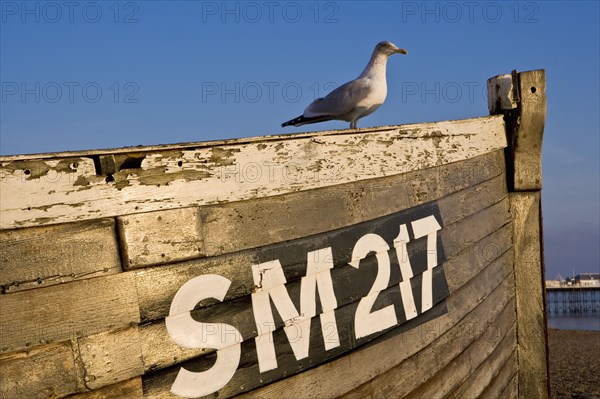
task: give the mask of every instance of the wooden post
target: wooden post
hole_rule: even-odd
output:
[[[508,146],[506,152],[507,176],[513,232],[515,284],[516,291],[518,376],[518,398],[548,398],[549,394],[547,353],[547,337],[545,313],[544,276],[541,213],[541,189],[542,185],[541,162],[541,149],[546,110],[545,81],[545,70],[522,72],[513,71],[511,75],[500,75],[488,80],[488,105],[491,114],[505,114]]]

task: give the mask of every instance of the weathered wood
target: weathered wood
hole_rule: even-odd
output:
[[[66,157],[99,156],[107,154],[111,154],[120,159],[118,163],[121,165],[132,154],[139,156],[146,153],[151,152],[173,150],[187,150],[236,144],[238,145],[294,139],[303,138],[312,138],[324,136],[336,135],[340,136],[352,133],[387,131],[398,126],[378,126],[376,127],[370,127],[354,129],[341,129],[281,134],[271,134],[260,136],[205,141],[141,146],[143,145],[136,146],[102,149],[42,153],[34,154],[21,154],[0,156],[0,162],[20,160],[43,159]],[[417,127],[426,123],[401,125],[408,127]],[[459,121],[447,121],[445,122],[460,122]]]
[[[143,398],[141,377],[137,377],[126,381],[121,382],[98,389],[91,391],[78,394],[68,397],[72,399],[139,399]]]
[[[259,199],[201,208],[202,220],[202,233],[206,255],[211,256],[275,243],[319,233],[380,217],[434,200],[478,184],[501,174],[504,167],[503,153],[497,152],[470,159],[461,164],[450,164],[400,175],[368,180],[359,184],[353,183]],[[477,194],[487,189],[480,188],[462,201],[472,201],[473,206],[477,206]],[[453,207],[446,207],[444,214],[452,212]],[[491,188],[502,189],[504,185]]]
[[[282,377],[327,360],[363,344],[383,333],[386,329],[405,324],[410,318],[406,316],[398,285],[401,280],[399,267],[389,270],[390,265],[384,266],[390,274],[382,283],[388,286],[388,280],[396,281],[392,287],[385,289],[378,287],[373,297],[379,305],[392,311],[393,322],[363,335],[355,334],[359,327],[353,327],[359,304],[370,292],[371,286],[380,272],[380,257],[361,255],[360,268],[348,265],[352,261],[358,263],[358,258],[352,260],[352,248],[360,237],[377,234],[389,250],[399,233],[400,226],[428,217],[441,221],[437,207],[433,204],[425,204],[420,207],[413,208],[381,218],[305,239],[288,242],[278,248],[257,251],[258,262],[270,261],[274,258],[278,259],[286,273],[288,266],[295,266],[299,260],[306,270],[306,252],[330,247],[331,267],[337,266],[331,274],[335,291],[333,299],[336,303],[331,309],[335,325],[325,326],[319,315],[309,314],[310,332],[304,331],[310,339],[305,341],[309,347],[310,357],[298,358],[292,353],[283,326],[288,329],[301,328],[304,322],[296,319],[299,315],[280,315],[281,320],[275,319],[275,325],[268,328],[255,319],[255,298],[246,297],[236,303],[228,302],[192,312],[193,318],[207,322],[225,320],[240,331],[244,353],[243,365],[238,371],[228,387],[220,391],[220,395],[235,393],[237,385],[253,387],[261,380],[265,382]],[[428,310],[447,297],[443,266],[434,267],[430,283],[433,291],[427,308],[420,295],[426,280],[422,275],[431,265],[426,253],[432,249],[427,245],[414,245],[409,244],[408,254],[415,277],[411,280],[414,299],[417,311],[411,322],[413,326],[443,312],[444,307]],[[278,345],[277,366],[271,371],[259,375],[256,351],[254,347],[254,338],[259,336],[264,340],[273,338]],[[301,314],[308,311],[305,307],[298,308],[300,293],[300,281],[285,284],[285,289]],[[187,369],[198,369],[215,362],[208,355],[182,365]],[[334,333],[338,344],[324,351],[328,338],[321,334],[321,329],[325,332]],[[160,380],[174,381],[179,369],[173,369],[161,374]],[[438,244],[436,261],[444,261],[442,242]],[[262,283],[255,280],[255,292],[267,292]],[[167,321],[179,318],[180,314],[169,314]],[[388,253],[389,259],[396,255],[396,249],[390,249]],[[224,311],[213,315],[215,309]],[[272,335],[267,331],[274,328]],[[305,269],[301,275],[308,274]]]
[[[503,365],[500,371],[482,393],[480,397],[486,399],[494,399],[499,398],[501,394],[509,385],[511,381],[515,376],[517,372],[517,350],[516,346],[507,361]]]
[[[9,230],[0,230],[0,283],[3,293],[11,293],[17,291],[47,286],[85,278],[111,275],[121,271],[121,267],[116,238],[114,220],[110,219],[97,220],[41,227]]]
[[[450,287],[457,287],[470,279],[486,265],[501,255],[510,244],[512,231],[511,227],[507,225],[477,242],[446,262],[443,267]],[[173,343],[167,332],[163,322],[148,324],[141,327],[143,351],[146,369],[155,370],[174,365],[213,350],[185,349]],[[205,315],[197,314],[197,320],[208,320],[209,318],[232,321],[232,314],[237,308],[233,306],[233,301],[227,305],[223,305],[224,313],[220,316],[215,316],[222,305],[212,306]],[[398,282],[393,277],[388,286],[392,286]],[[162,345],[154,345],[155,342],[162,342]],[[239,320],[240,314],[235,319]],[[234,325],[239,326],[237,321]]]
[[[426,383],[427,388],[425,392],[433,392],[437,395],[455,399],[472,398],[478,398],[493,378],[499,371],[503,364],[516,348],[516,315],[513,301],[490,327],[487,331],[467,348],[445,368],[443,372],[436,375],[435,382],[440,382],[444,389],[433,388],[436,384]],[[418,392],[424,392],[420,389],[410,395],[414,397],[419,397]]]
[[[510,205],[513,229],[515,281],[518,327],[518,353],[519,371],[518,376],[519,398],[544,398],[548,397],[547,386],[547,369],[546,358],[547,350],[545,328],[545,318],[543,282],[543,273],[541,261],[540,234],[540,192],[521,192],[510,194]]]
[[[235,143],[207,148],[147,151],[142,159],[106,176],[97,174],[91,158],[70,158],[66,161],[40,158],[28,161],[0,158],[0,171],[4,177],[0,181],[1,229],[56,223],[199,205],[246,200],[408,172],[464,160],[505,148],[504,120],[499,115],[476,119],[430,123],[366,130],[344,134],[332,134],[298,138],[294,136],[261,142]],[[52,163],[66,163],[67,167],[55,168],[56,179],[48,181],[37,173],[25,174],[27,170],[49,170]],[[43,192],[47,195],[31,195]],[[73,171],[75,162],[79,166]]]
[[[505,111],[514,109],[518,107],[518,91],[513,82],[513,78],[511,74],[502,74],[487,80],[488,98],[488,108],[490,115],[502,114]]]
[[[144,373],[141,342],[138,325],[127,329],[109,331],[82,338],[78,340],[79,355],[85,372],[84,378],[86,386],[90,389],[94,389],[130,379]]]
[[[156,371],[197,357],[205,353],[210,353],[215,349],[188,348],[181,347],[169,336],[164,319],[156,322],[147,324],[140,326],[140,335],[144,368],[146,372]]]
[[[0,349],[2,353],[22,350],[47,343],[64,341],[73,338],[86,336],[108,330],[123,328],[140,322],[134,274],[121,273],[103,278],[80,280],[36,290],[29,290],[6,295],[0,295]]]
[[[36,398],[61,397],[79,391],[76,366],[70,342],[62,343],[42,346],[26,352],[15,353],[0,355],[0,398]]]
[[[472,348],[482,346],[477,344],[483,342],[487,352],[491,352],[490,346],[494,346],[514,323],[514,303],[512,295],[504,293],[504,297],[497,303],[490,304],[488,300],[481,304],[476,310],[471,312],[480,316],[476,319],[469,317],[462,320],[431,344],[385,373],[376,376],[365,384],[343,396],[345,398],[359,398],[367,396],[383,397],[390,394],[396,397],[421,398],[439,398],[444,397],[451,391],[455,384],[462,380],[469,369],[469,364],[456,360],[465,355],[470,355]],[[500,331],[500,339],[496,336]]]
[[[513,307],[512,312],[512,317],[513,325],[510,330],[490,355],[486,350],[492,342],[489,342],[488,345],[482,344],[481,352],[473,353],[473,355],[479,355],[479,363],[476,370],[447,397],[459,399],[468,398],[478,398],[484,396],[483,393],[499,374],[505,364],[516,352],[516,315]],[[487,358],[482,359],[481,353],[487,354]],[[473,356],[467,360],[473,362]],[[474,363],[471,363],[472,368]]]
[[[328,363],[300,374],[247,393],[243,397],[269,398],[290,397],[316,398],[321,397],[338,397],[370,381],[374,378],[385,373],[404,360],[420,352],[434,341],[438,341],[451,331],[455,334],[462,332],[460,325],[480,325],[480,320],[487,320],[492,309],[502,309],[509,300],[511,288],[514,281],[510,275],[510,256],[505,256],[488,266],[481,276],[465,283],[456,292],[451,294],[446,302],[448,309],[447,313],[414,329],[388,339],[377,339],[378,343],[355,351],[352,355],[340,358]],[[406,375],[401,375],[396,378],[392,377],[387,380],[391,383],[407,381]],[[389,396],[389,391],[379,396]]]
[[[520,99],[518,129],[511,138],[511,143],[509,149],[512,155],[514,174],[514,191],[542,189],[542,142],[546,113],[546,101],[545,70],[536,70],[534,71],[522,72],[518,74],[519,93]]]
[[[203,246],[200,227],[199,208],[191,207],[122,216],[117,218],[119,228],[124,265],[128,268],[137,268],[156,264],[173,262],[201,256],[203,252]]]
[[[191,349],[183,348],[173,342],[166,329],[164,320],[140,326],[139,331],[139,342],[119,339],[109,340],[102,340],[102,346],[105,351],[113,353],[126,352],[132,347],[142,347],[141,352],[143,356],[143,363],[145,371],[154,371],[175,365],[203,354],[213,352],[213,350]],[[511,229],[508,225],[485,237],[478,242],[467,248],[444,264],[449,285],[453,287],[458,287],[473,277],[489,263],[499,257],[508,247],[511,237]],[[240,328],[240,318],[244,314],[243,310],[247,303],[242,303],[242,312],[236,315],[240,310],[231,301],[223,305],[208,307],[206,312],[195,311],[195,317],[199,320],[209,321],[213,319],[218,320],[226,320],[230,323],[234,322],[233,315],[236,320],[233,324]],[[110,336],[110,334],[104,333],[89,338],[91,342],[97,341],[97,337]],[[397,283],[397,276],[391,279],[387,286],[391,287]],[[87,374],[97,375],[98,372],[89,370],[86,365]],[[338,297],[340,306],[347,302]],[[80,339],[80,347],[84,350],[81,342],[87,338]],[[256,327],[252,323],[246,322],[252,328]],[[219,308],[223,309],[225,313],[218,313]],[[138,338],[138,335],[128,337],[131,339]],[[245,336],[246,338],[255,336],[250,334]]]
[[[166,316],[172,299],[178,289],[189,279],[202,274],[217,273],[233,281],[225,300],[251,294],[254,285],[250,267],[256,261],[254,251],[245,251],[240,253],[215,258],[190,261],[179,264],[146,269],[136,275],[142,321],[154,320]],[[442,230],[442,239],[446,254],[450,257],[508,222],[509,217],[507,200],[500,200],[506,196],[502,179],[493,179],[473,189],[467,189],[440,199],[438,205],[446,228]],[[288,244],[275,244],[265,248],[261,251],[273,253],[279,248],[286,248]],[[303,277],[303,269],[300,269],[295,278]],[[458,219],[461,224],[457,227],[451,227]],[[478,212],[485,209],[478,217],[470,215]],[[475,197],[477,201],[468,202],[469,197]],[[473,218],[478,218],[485,222],[473,222]],[[306,253],[298,253],[298,257],[305,257]],[[293,281],[294,276],[289,276],[288,281]],[[288,236],[283,236],[282,241],[286,240]],[[309,241],[314,238],[308,238],[303,241]]]
[[[448,350],[443,350],[434,358],[437,362],[435,369],[441,364],[443,368],[433,376],[422,380],[422,384],[416,389],[405,395],[402,390],[400,396],[414,399],[427,398],[453,398],[451,392],[458,387],[478,389],[483,381],[472,382],[474,386],[469,384],[468,377],[483,360],[492,353],[498,345],[510,350],[509,344],[515,344],[515,340],[510,338],[515,336],[514,301],[510,301],[502,311],[487,327],[481,334],[474,339],[471,337],[473,333],[469,327],[453,341],[450,353],[454,352],[456,345],[463,350],[451,361],[447,361]],[[469,395],[467,390],[465,396],[455,396],[459,398],[476,398],[476,395]],[[467,347],[463,347],[461,340],[469,339]],[[424,368],[424,363],[419,363],[420,368]]]
[[[513,399],[518,397],[518,376],[516,373],[509,383],[501,393],[498,397],[498,399]]]
[[[81,357],[85,365],[88,386],[100,386],[112,382],[110,374],[102,370],[103,363],[98,359],[94,362],[88,361],[93,358],[94,351],[101,350],[110,353],[126,353],[130,350],[141,345],[146,370],[151,370],[178,363],[197,355],[203,351],[196,350],[185,350],[173,344],[165,330],[164,325],[161,321],[159,328],[147,326],[143,326],[140,333],[144,339],[139,338],[140,342],[118,339],[110,339],[113,335],[109,333],[104,333],[94,336],[80,339]],[[471,221],[471,227],[462,220],[460,229],[450,230],[447,234],[449,246],[449,253],[453,254],[457,251],[461,251],[479,236],[484,236],[495,230],[507,222],[506,199],[488,209],[483,210],[479,216]],[[463,218],[470,213],[478,210],[464,200],[470,196],[475,195],[480,206],[492,203],[506,194],[497,187],[502,187],[501,178],[494,178],[470,189],[449,196],[445,206],[453,212],[449,220]],[[491,242],[469,254],[463,254],[464,260],[462,264],[468,261],[473,262],[473,257],[481,255],[479,264],[483,260],[489,260],[495,250],[502,247],[501,242],[507,242],[506,238],[502,238],[496,245]],[[119,375],[118,379],[128,378],[133,375],[127,366],[130,358],[118,360],[110,369],[115,371],[114,375]],[[119,277],[125,278],[134,274],[141,276],[147,276],[145,272],[128,272],[112,278],[116,280]],[[90,306],[103,306],[97,302],[100,298],[94,297],[89,297]],[[471,235],[460,236],[457,232],[463,229],[468,230]],[[214,268],[222,268],[224,262],[216,262]],[[451,237],[461,237],[460,243],[453,241]],[[67,283],[66,288],[74,288],[79,286]],[[70,300],[71,296],[66,290],[64,297]],[[138,335],[130,335],[129,339],[138,339]],[[137,285],[148,287],[139,280]],[[481,223],[477,221],[486,219],[487,223]],[[158,348],[151,343],[161,343]],[[482,229],[473,227],[476,225],[485,227]],[[251,264],[251,260],[247,260],[246,267]],[[119,361],[125,361],[125,365],[119,364]],[[139,363],[137,368],[133,367],[138,373],[139,369]],[[201,273],[211,272],[205,269]],[[250,293],[250,286],[245,294]],[[165,342],[170,344],[165,348]],[[92,347],[87,348],[88,342]],[[482,192],[489,193],[482,196]],[[169,303],[171,298],[166,298]]]
[[[458,255],[442,265],[444,271],[450,284],[455,287],[471,278],[486,265],[500,256],[507,250],[511,238],[509,226],[505,226],[464,250]],[[192,312],[194,318],[206,322],[215,322],[226,320],[237,328],[245,340],[256,337],[258,333],[250,304],[250,298],[244,297],[235,300],[219,304]],[[335,285],[336,281],[344,281],[344,290],[338,290],[336,297],[339,307],[351,304],[367,292],[373,281],[374,276],[363,273],[359,273],[348,267],[339,267],[332,270],[332,279]],[[187,350],[188,354],[185,358],[175,351],[176,345],[172,348],[162,348],[158,350],[149,346],[148,351],[144,351],[145,358],[152,359],[158,363],[149,367],[156,369],[179,363],[172,360],[174,356],[180,361],[191,358],[195,354],[199,354],[203,351]],[[142,330],[153,328],[152,335],[170,340],[163,323],[145,325]],[[298,298],[300,285],[298,280],[290,283],[286,286],[292,298]],[[400,275],[393,272],[386,288],[395,287],[400,281]],[[275,324],[275,330],[282,328],[285,320],[277,320]],[[419,286],[415,285],[414,290],[419,293]],[[151,363],[146,363],[147,368]],[[400,313],[399,318],[404,317]],[[383,302],[379,301],[381,307]]]
[[[500,75],[488,80],[488,87],[495,89],[488,92],[488,102],[491,114],[505,113],[507,120],[508,145],[507,154],[507,170],[509,187],[510,191],[540,190],[542,186],[542,160],[541,155],[543,134],[546,112],[545,73],[543,69],[518,73],[514,70],[509,81],[508,75]]]

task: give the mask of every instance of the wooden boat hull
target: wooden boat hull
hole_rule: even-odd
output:
[[[507,79],[518,87],[535,82],[537,96],[544,96],[543,70],[496,78],[490,104],[494,115],[477,119],[215,142],[0,158],[1,218],[0,373],[0,390],[5,397],[232,397],[533,397],[547,397],[539,212],[541,172],[521,171],[522,154],[513,145],[524,134],[510,122],[511,113],[528,108],[524,93],[513,106],[503,85]]]

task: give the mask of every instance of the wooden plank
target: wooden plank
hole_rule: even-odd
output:
[[[188,280],[199,275],[213,273],[219,274],[231,280],[232,284],[225,299],[227,300],[250,294],[254,285],[250,267],[256,261],[254,251],[244,251],[239,253],[210,259],[200,259],[180,264],[142,270],[136,277],[139,296],[141,317],[143,321],[154,320],[166,316],[172,299],[178,289]],[[442,213],[442,217],[448,229],[442,230],[442,240],[448,257],[459,252],[509,221],[508,200],[501,201],[478,216],[465,217],[471,212],[476,212],[476,208],[493,204],[500,199],[499,195],[505,195],[499,178],[493,180],[474,190],[468,189],[446,197],[438,201],[440,211],[448,213],[447,217]],[[287,244],[277,244],[260,250],[273,253],[280,248],[285,248]],[[294,276],[288,276],[288,282],[303,276],[303,268]],[[456,228],[450,229],[456,218],[464,218]],[[469,217],[484,219],[485,223],[473,223]],[[475,196],[477,200],[470,202],[465,199]],[[455,231],[465,230],[461,234],[451,233]],[[306,257],[305,253],[298,253],[298,257]],[[306,242],[314,239],[307,237]],[[299,259],[300,264],[306,259]],[[476,192],[487,193],[481,195]],[[468,228],[462,227],[471,224]],[[284,235],[283,241],[288,238]],[[494,248],[489,248],[490,253]]]
[[[116,239],[114,219],[101,219],[97,220],[41,227],[10,230],[0,230],[0,283],[3,293],[10,293],[27,289],[38,288],[80,279],[114,274],[121,271],[121,266]]]
[[[115,174],[97,175],[91,157],[87,161],[90,171],[69,183],[70,171],[61,169],[56,172],[61,185],[42,178],[23,178],[25,170],[24,161],[42,169],[61,159],[0,160],[0,171],[4,178],[0,180],[0,229],[50,224],[201,205],[247,200],[409,172],[468,159],[504,148],[507,144],[501,115],[475,119],[420,124],[343,134],[273,140],[243,144],[237,143],[192,149],[149,151],[135,162],[123,163]],[[43,192],[47,195],[30,195]]]
[[[169,367],[197,357],[205,353],[213,352],[213,349],[190,348],[182,347],[172,340],[168,332],[164,320],[146,324],[140,326],[140,336],[144,366],[145,372],[151,372]]]
[[[542,190],[542,142],[546,113],[546,86],[544,69],[534,71],[522,72],[518,74],[519,95],[520,99],[518,128],[511,137],[509,152],[512,156],[514,173],[514,191],[535,190]]]
[[[0,398],[36,398],[59,397],[74,393],[79,391],[76,366],[70,342],[42,346],[25,352],[0,355]]]
[[[492,342],[480,345],[484,348],[478,353],[474,353],[471,349],[471,355],[467,359],[472,368],[474,365],[477,369],[451,393],[447,398],[456,398],[460,399],[467,398],[478,398],[483,396],[483,392],[487,389],[490,384],[495,380],[510,357],[516,354],[516,348],[517,344],[516,337],[516,315],[513,307],[513,325],[510,330],[496,347],[491,354],[486,350]],[[464,363],[459,359],[459,366]],[[497,327],[497,334],[501,334]],[[487,357],[481,356],[486,353]],[[455,377],[454,369],[452,373]],[[461,358],[465,358],[464,354]]]
[[[501,114],[506,111],[518,108],[518,91],[513,82],[513,78],[511,74],[503,74],[491,78],[487,80],[488,98],[488,108],[490,115]]]
[[[206,256],[213,256],[316,234],[383,216],[437,199],[478,184],[500,175],[504,167],[503,152],[497,152],[468,160],[461,164],[451,164],[405,174],[369,180],[359,184],[353,183],[258,199],[201,208],[203,236]],[[505,184],[490,184],[467,194],[461,202],[472,202],[473,206],[477,206],[477,200],[482,196],[489,196],[488,190],[505,191]],[[455,208],[447,205],[443,210],[444,217],[450,220],[456,220],[458,216],[450,214]]]
[[[541,158],[542,142],[546,113],[546,86],[544,69],[518,73],[514,70],[512,75],[502,75],[494,77],[488,80],[488,88],[494,89],[488,91],[488,105],[492,114],[505,114],[507,121],[507,129],[509,145],[507,152],[507,170],[509,190],[514,191],[541,190],[542,184],[542,167]]]
[[[145,153],[158,151],[177,150],[186,150],[236,144],[240,145],[247,144],[285,140],[292,140],[302,138],[312,138],[335,135],[338,136],[366,132],[376,132],[387,131],[393,128],[403,127],[404,128],[417,128],[428,123],[417,123],[415,124],[395,125],[372,127],[353,129],[344,129],[304,132],[289,134],[278,134],[250,137],[245,137],[230,139],[157,145],[145,146],[135,146],[115,148],[91,150],[72,151],[30,154],[21,154],[0,156],[0,162],[5,162],[18,160],[41,159],[68,157],[86,157],[95,156],[112,155],[116,158],[119,156],[126,156],[132,153]],[[458,120],[454,121],[444,121],[445,124],[455,122],[459,122],[463,120]],[[483,118],[472,118],[467,120],[477,120]],[[431,124],[438,124],[441,122],[432,122]]]
[[[500,371],[494,379],[482,393],[480,397],[484,399],[492,399],[499,398],[504,390],[508,387],[512,379],[515,378],[517,371],[517,351],[516,347],[502,367]]]
[[[515,275],[518,329],[518,350],[519,372],[518,377],[519,397],[526,398],[532,397],[543,398],[548,398],[547,383],[548,379],[546,358],[547,350],[543,282],[543,273],[541,261],[540,232],[540,191],[536,192],[519,192],[510,194],[510,206],[513,223],[513,238],[515,253]]]
[[[68,398],[72,399],[139,399],[143,397],[141,377],[137,377],[126,381],[121,382],[98,389],[74,395]]]
[[[60,343],[41,346],[25,352],[16,352],[0,355],[0,371],[3,377],[0,382],[0,392],[6,397],[31,397],[62,396],[86,390],[94,390],[112,384],[112,389],[98,391],[104,394],[126,392],[133,389],[135,379],[120,385],[115,384],[141,375],[145,372],[141,354],[141,342],[137,325],[128,329],[111,331]],[[138,383],[141,397],[141,381],[138,377]],[[89,393],[92,397],[98,394]]]
[[[83,204],[68,197],[64,197],[58,193],[70,191],[80,183],[88,176],[96,174],[93,159],[82,157],[62,157],[55,159],[40,160],[32,159],[24,159],[6,162],[0,161],[0,229],[26,227],[15,219],[15,213],[5,211],[12,208],[22,215],[21,218],[31,219],[27,226],[33,226],[51,223],[59,223],[52,216],[59,208],[64,211],[74,210]],[[100,216],[92,216],[86,219],[95,219]]]
[[[446,302],[448,313],[422,325],[421,327],[385,340],[376,340],[380,343],[359,350],[348,356],[340,358],[282,381],[271,384],[249,392],[241,397],[257,398],[300,397],[308,398],[329,397],[338,397],[378,376],[383,375],[403,360],[411,357],[418,358],[415,354],[420,353],[433,342],[440,339],[450,330],[459,331],[461,323],[471,325],[480,320],[486,320],[491,309],[498,306],[502,309],[509,299],[513,280],[510,275],[510,257],[505,257],[487,267],[481,277],[464,284],[457,292],[451,294]],[[391,382],[401,383],[407,379],[404,374],[387,380]],[[479,305],[483,300],[487,305]],[[369,396],[368,389],[365,395]]]
[[[486,302],[480,305],[485,308],[485,315],[476,320],[462,321],[429,346],[405,360],[386,373],[376,376],[365,384],[341,397],[348,399],[368,396],[383,397],[391,394],[396,397],[417,398],[444,398],[452,389],[457,381],[464,378],[469,369],[469,365],[456,360],[465,352],[469,353],[471,348],[478,347],[477,342],[483,342],[486,348],[500,340],[496,335],[499,331],[502,338],[507,330],[514,326],[514,297],[508,293],[504,292],[504,298],[500,299],[501,307],[497,304],[485,306]],[[486,351],[488,354],[492,349]]]
[[[514,299],[508,305],[498,317],[490,325],[483,334],[474,341],[432,378],[410,393],[407,397],[414,398],[430,397],[465,398],[478,398],[489,381],[491,374],[500,366],[492,362],[497,352],[508,356],[516,346],[516,331]],[[439,363],[443,364],[443,360],[439,358]]]
[[[69,283],[47,287],[42,289],[24,291],[6,295],[0,295],[0,349],[2,353],[22,350],[48,343],[64,341],[73,338],[85,336],[108,330],[116,329],[139,323],[139,308],[133,274],[121,273],[113,276],[75,281]]]
[[[498,397],[498,399],[513,399],[518,397],[518,375],[515,374],[514,376],[506,387]]]
[[[127,329],[109,331],[78,339],[79,354],[85,373],[84,379],[88,389],[94,389],[124,381],[143,374],[144,370],[141,342],[138,325]]]
[[[460,253],[455,256],[451,256],[444,266],[448,272],[446,273],[448,285],[451,290],[456,289],[472,278],[487,265],[503,255],[511,245],[512,231],[512,227],[509,223],[500,227],[496,227],[496,231],[484,236],[470,245],[464,248]]]
[[[117,218],[119,227],[121,247],[123,251],[123,263],[128,269],[178,261],[201,256],[203,245],[201,236],[199,212],[197,207],[192,207],[121,216]]]

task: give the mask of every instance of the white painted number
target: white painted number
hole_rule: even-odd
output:
[[[397,320],[393,303],[372,313],[371,310],[380,291],[385,289],[389,286],[390,272],[390,261],[388,253],[389,247],[385,240],[378,235],[374,234],[366,234],[359,239],[355,245],[353,250],[351,262],[349,264],[355,268],[359,267],[360,260],[364,259],[369,253],[375,252],[378,265],[377,274],[374,282],[368,295],[362,298],[358,305],[355,315],[355,335],[357,339],[385,329],[397,324]]]
[[[433,268],[437,266],[438,262],[437,251],[437,231],[441,229],[441,227],[434,216],[432,215],[412,222],[413,231],[416,239],[427,236],[427,270],[422,275],[422,307],[421,311],[424,312],[431,309],[433,301],[432,288],[432,282]]]
[[[402,280],[399,284],[403,306],[407,321],[417,316],[418,315],[415,303],[410,280],[414,276],[408,255],[407,244],[409,241],[409,235],[406,225],[402,225],[400,225],[400,231],[398,237],[394,241],[394,247],[395,247],[401,273]]]

